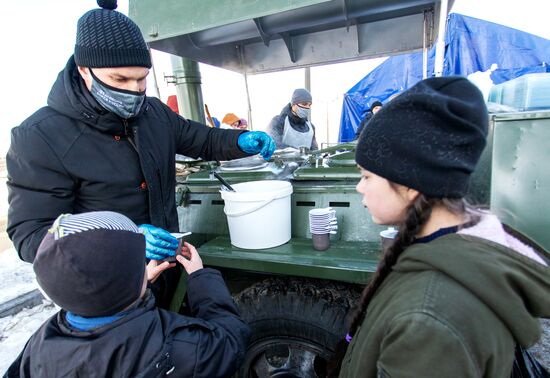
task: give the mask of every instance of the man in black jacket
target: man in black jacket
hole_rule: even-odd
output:
[[[148,258],[157,258],[174,254],[177,242],[169,233],[179,231],[175,199],[175,154],[210,160],[227,160],[259,153],[268,160],[275,147],[274,141],[265,133],[215,129],[180,117],[157,99],[145,96],[146,80],[151,64],[150,53],[136,24],[123,14],[115,11],[116,1],[98,0],[98,4],[105,8],[90,10],[79,19],[74,53],[54,84],[48,98],[48,106],[39,110],[12,131],[11,146],[6,158],[8,173],[9,203],[7,231],[22,260],[33,262],[40,242],[56,217],[62,213],[79,213],[97,210],[117,211],[127,216],[137,224],[143,224],[142,230],[146,236]]]
[[[156,307],[150,291],[146,290],[145,281],[154,279],[156,275],[153,262],[145,267],[145,239],[135,224],[125,216],[112,212],[91,212],[75,215],[62,215],[54,222],[40,246],[33,267],[39,284],[44,291],[62,310],[48,320],[33,334],[20,355],[6,373],[6,377],[151,377],[170,375],[176,377],[230,377],[242,362],[251,330],[239,316],[237,308],[219,272],[212,269],[204,269],[198,252],[192,245],[185,243],[184,252],[189,259],[177,255],[177,260],[189,274],[187,285],[191,317],[162,310]]]

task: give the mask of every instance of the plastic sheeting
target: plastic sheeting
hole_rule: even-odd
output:
[[[548,65],[550,61],[550,40],[493,23],[454,13],[449,15],[447,26],[443,76],[458,75],[466,76],[480,72],[490,71],[490,78],[495,85],[528,73],[541,72],[550,72]],[[339,137],[339,142],[347,142],[355,139],[356,129],[374,101],[386,102],[393,94],[398,93],[410,87],[422,79],[422,52],[395,56],[389,58],[349,90],[344,96]],[[428,51],[428,77],[433,76],[435,52],[435,47]]]

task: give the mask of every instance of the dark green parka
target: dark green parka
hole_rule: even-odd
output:
[[[340,377],[509,377],[514,356],[514,348],[516,341],[523,346],[531,346],[540,338],[540,325],[538,317],[550,317],[550,268],[503,245],[478,237],[459,233],[443,236],[426,244],[415,244],[404,251],[369,305],[368,313],[353,339],[343,360]],[[547,253],[544,257],[548,265]]]

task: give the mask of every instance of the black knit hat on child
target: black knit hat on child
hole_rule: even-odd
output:
[[[135,66],[151,68],[151,56],[144,39],[137,25],[125,15],[114,10],[117,6],[116,0],[97,0],[98,5],[103,9],[94,9],[87,12],[78,20],[76,41],[74,53],[75,62],[78,66],[96,68]]]
[[[115,212],[102,211],[85,213],[74,215],[66,214],[58,217],[40,244],[33,266],[39,285],[50,298],[60,307],[75,314],[86,317],[93,317],[113,315],[123,310],[139,298],[143,286],[145,270],[145,239],[133,222],[123,215]]]
[[[360,136],[356,151],[356,161],[363,168],[390,181],[417,190],[426,196],[440,198],[459,198],[467,194],[470,175],[474,169],[486,144],[488,129],[488,114],[483,96],[477,87],[462,76],[432,78],[421,81],[382,107],[371,120]]]

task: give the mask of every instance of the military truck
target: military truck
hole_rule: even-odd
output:
[[[190,241],[198,246],[205,264],[220,269],[244,317],[252,327],[253,335],[245,361],[237,375],[245,377],[323,377],[326,371],[326,363],[336,344],[345,334],[345,316],[377,265],[380,249],[379,233],[384,227],[373,224],[355,189],[359,176],[354,159],[355,144],[347,143],[308,153],[280,150],[266,163],[251,158],[227,163],[180,160],[176,192],[181,231],[192,231]],[[230,0],[164,0],[161,5],[154,0],[130,0],[130,15],[138,24],[151,48],[175,55],[175,77],[181,109],[187,107],[188,117],[204,121],[202,101],[196,92],[198,61],[248,75],[394,54],[430,48],[444,29],[445,19],[452,2],[431,0],[276,0],[264,1]],[[472,181],[470,199],[475,203],[488,205],[504,222],[546,250],[550,248],[549,220],[546,215],[550,210],[549,192],[550,171],[543,169],[542,162],[550,160],[550,151],[545,144],[550,138],[550,111],[491,114],[491,133],[489,143]],[[291,202],[291,240],[284,245],[264,250],[245,250],[231,245],[219,182],[211,174],[214,170],[231,184],[260,180],[289,180],[293,187]],[[308,210],[323,207],[335,208],[339,226],[338,234],[331,236],[331,247],[325,251],[313,250],[308,224]],[[172,310],[185,311],[185,280],[181,280],[172,303]]]

